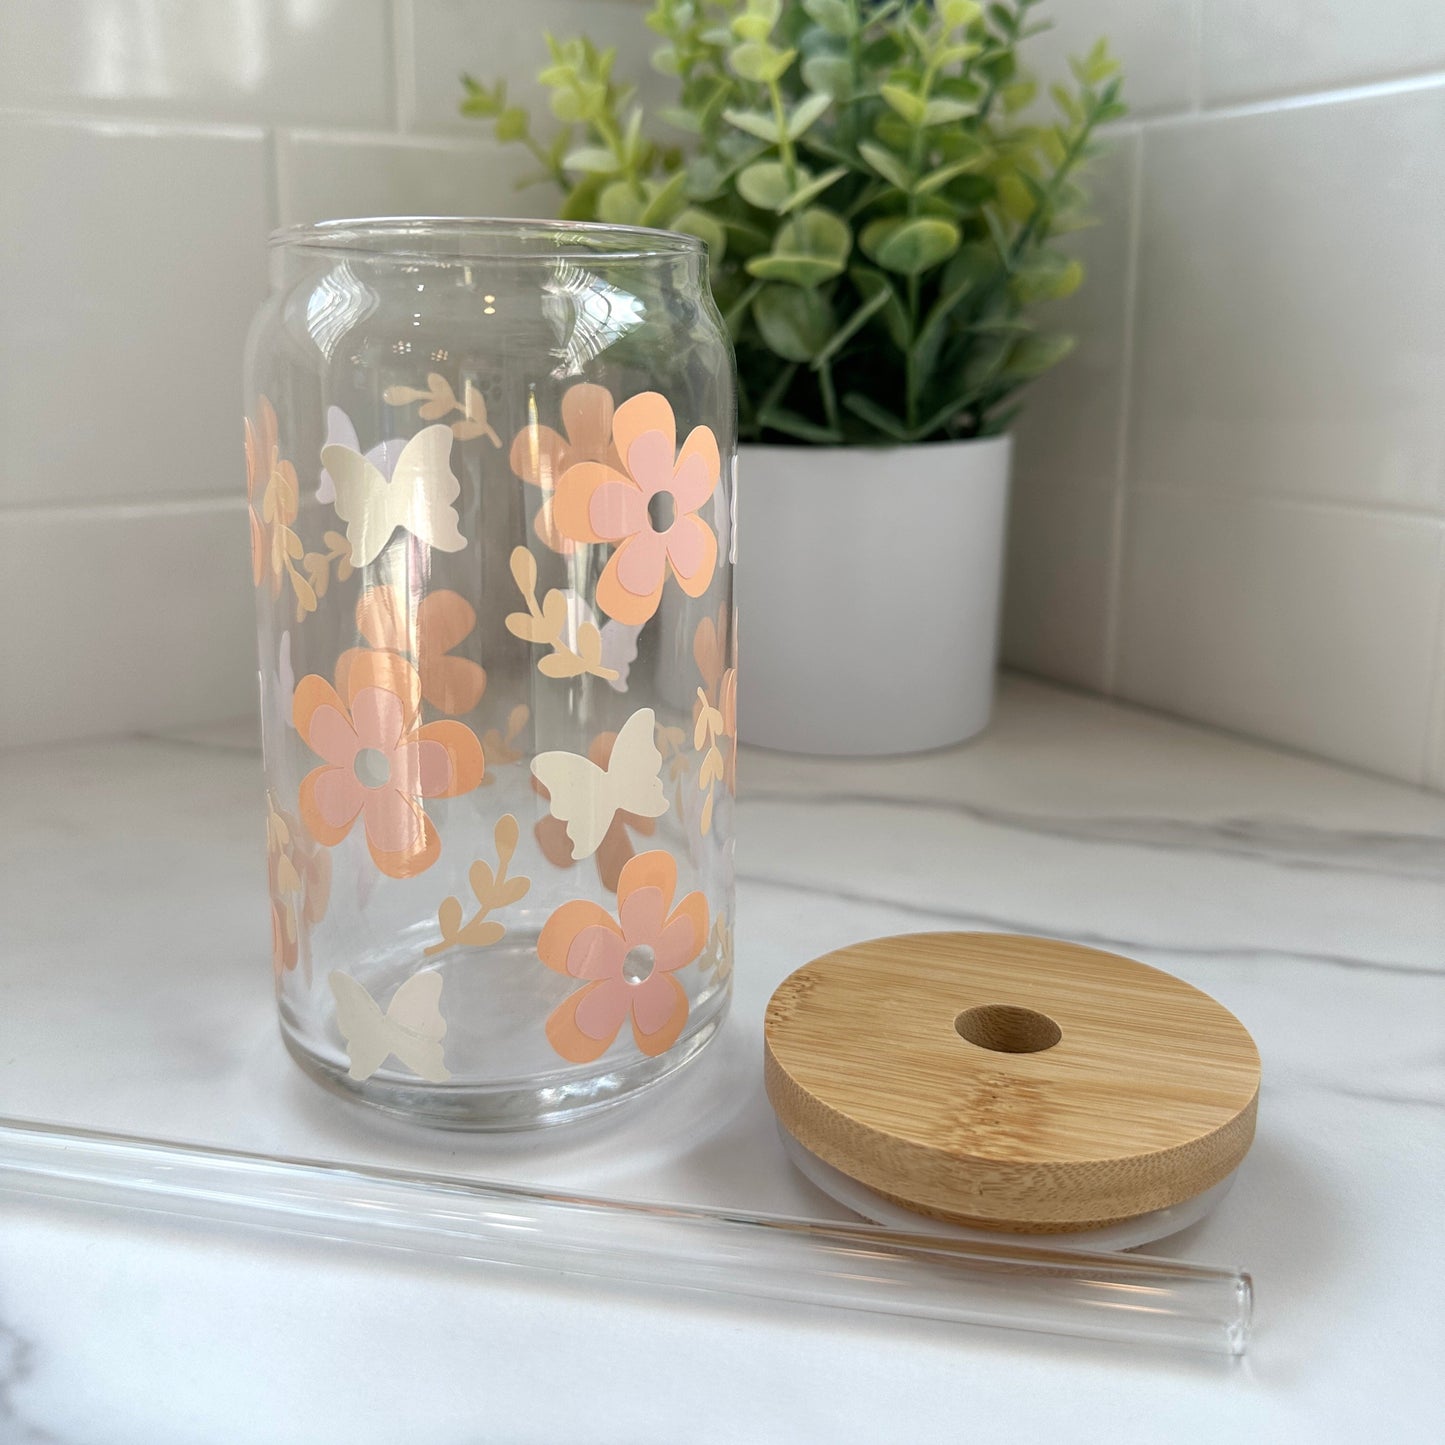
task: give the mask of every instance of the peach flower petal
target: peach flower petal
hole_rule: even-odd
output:
[[[349,721],[337,707],[323,705],[312,713],[306,741],[308,746],[327,762],[337,767],[349,770],[353,767],[356,754],[363,747]]]
[[[419,729],[417,737],[422,744],[439,744],[448,754],[451,772],[448,780],[439,791],[433,793],[427,785],[422,788],[425,797],[455,797],[471,792],[481,785],[486,769],[483,747],[473,731],[463,723],[449,719],[428,724]],[[434,775],[427,773],[424,779]]]
[[[574,900],[561,905],[550,915],[538,938],[537,953],[542,963],[555,972],[568,975],[568,955],[573,942],[583,930],[593,926],[608,929],[616,934],[620,944],[621,938],[618,926],[609,913],[598,904],[587,900]]]
[[[684,513],[697,511],[711,496],[720,479],[721,461],[717,440],[711,429],[705,426],[698,426],[689,434],[678,456],[674,470],[673,490],[679,510]]]
[[[653,618],[661,599],[664,579],[660,577],[654,590],[648,596],[640,597],[626,589],[618,579],[619,559],[622,553],[620,549],[613,553],[599,578],[596,591],[597,605],[612,619],[630,626],[640,626]]]
[[[593,1062],[603,1054],[612,1043],[616,1035],[599,1039],[588,1035],[579,1028],[576,1019],[577,1012],[595,992],[607,990],[611,985],[605,982],[591,983],[574,993],[561,1003],[547,1019],[545,1033],[554,1050],[563,1058],[571,1062],[582,1064]]]
[[[610,482],[631,488],[634,484],[624,474],[605,464],[587,461],[569,467],[558,480],[552,499],[553,517],[559,530],[566,536],[579,543],[594,543],[606,540],[592,529],[590,518],[591,497],[596,490]]]
[[[591,492],[588,507],[588,518],[591,529],[603,540],[618,541],[641,531],[649,526],[647,504],[643,491],[630,482],[616,481],[604,481]]]
[[[381,848],[368,829],[367,840],[369,853],[380,871],[393,878],[403,879],[419,875],[435,863],[441,852],[441,841],[433,822],[423,814],[411,800],[401,798],[401,802],[413,813],[420,829],[420,838],[415,846],[393,851]]]
[[[364,820],[368,841],[385,854],[414,854],[422,847],[424,835],[422,821],[406,795],[398,789],[389,785],[367,790],[364,801]]]
[[[633,1010],[633,1036],[638,1048],[648,1057],[656,1057],[664,1053],[675,1044],[687,1020],[689,1008],[686,992],[671,974],[656,975],[656,989],[649,987],[646,1001],[641,1011],[635,1002]],[[663,1020],[656,1029],[644,1028],[644,1022],[651,1024],[655,1015]],[[667,1000],[667,1013],[663,1013],[663,1001]]]
[[[352,720],[359,747],[376,749],[391,755],[401,739],[406,728],[407,719],[402,701],[393,693],[374,687],[367,687],[355,692],[352,705]]]
[[[695,514],[680,518],[667,534],[666,549],[680,587],[686,595],[696,598],[706,591],[715,573],[718,550],[717,540],[710,527]]]
[[[620,544],[616,552],[618,581],[623,588],[637,597],[649,596],[661,586],[666,574],[666,561],[669,548],[664,536],[647,528],[637,533]]]
[[[612,396],[606,388],[592,383],[577,383],[564,393],[560,406],[562,422],[572,449],[580,459],[607,460],[611,445],[611,434],[615,408]]]
[[[625,455],[628,469],[643,494],[649,498],[660,491],[672,489],[674,452],[669,436],[660,431],[649,431],[643,433],[632,442]]]
[[[671,973],[691,963],[701,950],[702,940],[697,935],[694,920],[680,910],[659,932],[653,942],[655,970],[660,973]],[[702,893],[693,893],[686,901],[703,898]]]
[[[351,771],[342,768],[326,767],[308,776],[308,781],[312,780],[311,799],[318,815],[329,831],[348,831],[365,802],[366,791]]]
[[[656,888],[664,895],[664,909],[670,907],[677,883],[677,865],[671,855],[663,850],[652,850],[634,857],[623,869],[618,884],[619,908],[626,903],[634,890],[646,888]]]
[[[452,776],[451,758],[445,746],[434,740],[403,741],[390,756],[389,786],[409,796],[437,797],[444,795]]]
[[[574,1017],[578,1029],[589,1037],[610,1042],[615,1039],[631,1010],[633,1003],[629,986],[620,980],[609,980],[578,992],[579,1001]]]
[[[629,947],[648,946],[655,944],[665,929],[667,900],[659,887],[645,887],[632,889],[626,898],[619,901],[619,916],[625,941]]]
[[[609,918],[606,926],[595,924],[583,928],[572,941],[567,953],[567,972],[573,977],[591,979],[613,978],[621,981],[623,968],[629,945],[619,934]]]
[[[530,484],[550,491],[564,466],[568,450],[566,442],[552,427],[537,425],[522,428],[514,438],[509,455],[509,463],[514,474]]]
[[[669,453],[669,471],[671,466],[671,456],[676,444],[676,426],[672,408],[667,399],[657,392],[644,392],[630,398],[617,407],[613,419],[613,440],[621,457],[628,457],[636,440],[645,432],[656,431],[663,433]]]

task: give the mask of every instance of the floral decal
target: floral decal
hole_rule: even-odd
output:
[[[470,728],[450,719],[420,726],[421,682],[414,666],[393,652],[375,652],[358,654],[347,668],[340,695],[327,680],[313,673],[297,684],[293,707],[294,722],[300,737],[324,762],[302,780],[299,802],[301,817],[317,841],[329,848],[341,843],[361,816],[371,857],[382,873],[394,878],[408,878],[429,869],[440,854],[441,840],[424,807],[424,800],[459,796],[478,787],[486,769],[482,747]]]
[[[275,410],[264,395],[258,401],[256,418],[244,418],[248,510],[254,587],[269,584],[272,597],[279,597],[284,583],[289,583],[295,600],[297,622],[317,608],[317,590],[296,565],[308,557],[294,526],[299,514],[299,485],[294,464],[280,457]]]
[[[273,793],[268,789],[266,830],[268,877],[271,906],[273,966],[278,983],[283,973],[296,967],[302,928],[316,925],[326,914],[331,890],[331,863],[329,854],[315,842],[294,816],[280,808]]]
[[[529,611],[509,614],[504,621],[509,632],[527,642],[548,646],[552,651],[537,662],[538,671],[548,677],[560,679],[592,674],[612,684],[620,674],[603,663],[603,640],[594,615],[575,592],[550,589],[539,604],[537,597],[537,561],[526,547],[516,547],[511,556],[509,567]]]
[[[563,395],[560,408],[565,437],[550,427],[533,423],[517,433],[510,450],[510,465],[517,476],[542,491],[542,503],[533,525],[537,536],[549,549],[570,556],[576,545],[557,529],[553,509],[553,493],[558,479],[571,467],[584,461],[604,464],[616,471],[622,467],[612,440],[614,401],[606,388],[585,382],[570,387]]]
[[[478,911],[471,920],[465,921],[462,901],[454,896],[444,899],[438,910],[438,923],[442,936],[441,941],[425,948],[424,955],[431,957],[459,945],[481,948],[497,943],[505,936],[506,926],[487,915],[522,899],[530,889],[530,880],[524,876],[508,877],[507,872],[519,840],[519,827],[515,817],[508,813],[498,820],[494,830],[494,841],[499,863],[495,870],[483,860],[474,861],[469,871],[469,882],[478,905]]]
[[[589,1063],[600,1057],[615,1041],[624,1023],[630,1022],[635,1045],[648,1057],[663,1054],[680,1036],[689,1012],[688,996],[674,975],[700,955],[709,936],[709,915],[705,895],[695,890],[672,909],[677,880],[676,862],[666,851],[651,851],[632,858],[620,871],[617,920],[597,903],[578,899],[559,906],[544,926],[536,946],[540,960],[555,972],[587,981],[552,1012],[545,1026],[549,1041],[560,1056],[574,1063]]]
[[[476,611],[458,592],[447,590],[429,591],[412,610],[401,590],[387,585],[365,589],[356,604],[356,628],[371,648],[415,657],[423,699],[441,712],[454,715],[470,712],[480,702],[486,687],[487,675],[481,664],[451,654],[471,633],[476,623]],[[344,692],[351,665],[366,654],[366,649],[352,649],[342,654],[337,664],[337,684]]]
[[[557,482],[553,513],[561,535],[579,543],[612,542],[616,547],[597,583],[597,605],[616,621],[632,625],[643,624],[655,614],[669,570],[688,597],[698,597],[708,588],[715,571],[719,546],[713,530],[698,513],[715,491],[720,476],[720,451],[710,428],[696,426],[677,452],[675,418],[669,402],[657,392],[635,395],[616,409],[612,431],[619,464],[584,460],[569,467]]]
[[[703,755],[698,777],[698,788],[705,796],[699,830],[705,835],[711,830],[716,788],[721,783],[731,795],[736,793],[737,731],[736,700],[736,665],[725,665],[724,638],[727,632],[726,613],[721,610],[716,618],[703,618],[694,636],[693,653],[704,684],[698,689],[694,710],[694,748]]]
[[[613,816],[605,835],[594,854],[599,880],[608,892],[616,893],[623,867],[635,854],[631,833],[650,837],[656,832],[655,818],[619,809]],[[567,822],[550,814],[535,823],[534,834],[541,852],[553,866],[564,869],[574,867],[575,860]],[[618,734],[610,731],[597,735],[589,746],[587,757],[595,768],[604,772],[608,771]],[[552,794],[534,776],[533,789],[550,804]]]
[[[453,434],[459,441],[484,436],[496,447],[501,447],[501,440],[488,421],[486,404],[482,394],[469,379],[463,381],[463,400],[459,404],[451,384],[440,373],[428,373],[426,391],[402,385],[389,386],[383,393],[383,400],[392,407],[404,407],[414,402],[422,402],[417,414],[423,420],[440,421],[458,412],[460,416],[448,423]]]

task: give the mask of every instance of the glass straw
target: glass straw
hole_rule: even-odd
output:
[[[385,1168],[269,1156],[0,1118],[0,1192],[128,1207],[470,1261],[675,1288],[775,1299],[909,1317],[1243,1355],[1253,1306],[1250,1276],[1234,1269],[1126,1254],[1079,1252],[1036,1245],[956,1241],[860,1224],[814,1221],[724,1209],[599,1198],[534,1187]]]

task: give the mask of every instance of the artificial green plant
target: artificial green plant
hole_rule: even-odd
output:
[[[657,0],[646,22],[662,39],[652,64],[677,81],[677,104],[646,117],[633,88],[613,79],[615,52],[583,38],[547,41],[552,61],[540,74],[561,129],[545,143],[501,83],[486,87],[467,77],[463,112],[493,120],[498,138],[526,146],[563,193],[562,218],[665,227],[695,234],[708,244],[713,291],[737,350],[741,434],[746,440],[819,444],[910,443],[996,434],[1009,426],[1017,390],[1063,357],[1072,338],[1034,328],[1035,303],[1069,294],[1082,280],[1081,264],[1054,247],[1054,238],[1086,222],[1078,169],[1100,150],[1095,128],[1124,114],[1117,64],[1103,41],[1072,64],[1074,84],[1052,86],[1053,120],[1034,119],[1035,86],[1018,62],[1040,0],[883,0]],[[652,119],[684,137],[672,144],[649,135]]]

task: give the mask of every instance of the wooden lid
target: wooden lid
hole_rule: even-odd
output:
[[[1225,1178],[1239,1165],[1253,1138],[1261,1063],[1254,1043],[1237,1018],[1206,994],[1162,971],[1114,954],[1046,939],[985,933],[933,933],[882,938],[824,955],[794,972],[773,994],[765,1018],[766,1092],[783,1126],[807,1149],[866,1186],[922,1213],[986,1228],[1024,1232],[1068,1232],[1130,1218],[1192,1198]]]

